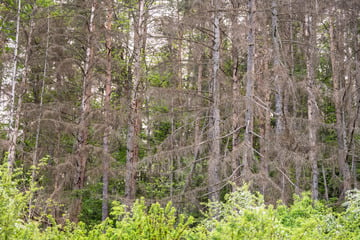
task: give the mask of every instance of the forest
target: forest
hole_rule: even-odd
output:
[[[139,0],[0,0],[0,238],[5,239],[360,239],[360,193],[357,189],[360,183],[360,0]]]

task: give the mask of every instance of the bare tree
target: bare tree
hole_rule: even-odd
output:
[[[239,138],[241,111],[240,93],[239,64],[240,66],[239,59],[240,49],[239,44],[240,40],[238,13],[236,10],[240,9],[240,1],[236,0],[232,0],[231,3],[235,13],[231,13],[231,41],[232,45],[231,48],[232,70],[232,99],[233,103],[232,122],[232,132],[233,130],[232,139],[232,161],[231,159],[232,175],[233,175],[232,180],[235,184],[235,185],[239,185],[240,169],[240,163],[239,159],[241,154],[240,151],[240,136]],[[236,190],[236,188],[233,189]]]
[[[95,16],[95,12],[97,7],[97,1],[93,0],[91,4],[91,9],[89,18],[87,38],[86,54],[83,69],[83,78],[82,99],[81,103],[79,127],[77,138],[77,143],[75,155],[75,167],[74,190],[79,190],[83,189],[85,183],[86,171],[86,166],[88,161],[89,155],[88,143],[89,131],[91,104],[90,100],[92,95],[93,77],[94,51],[95,46],[94,40],[95,24],[94,20]],[[71,218],[74,222],[78,220],[78,216],[81,210],[81,205],[82,199],[81,194],[76,200],[75,198],[72,208],[71,214]]]
[[[110,156],[109,145],[109,137],[111,133],[111,119],[110,121],[111,111],[110,101],[111,93],[112,67],[112,53],[111,55],[112,48],[112,44],[111,33],[113,17],[113,10],[111,9],[112,5],[110,0],[105,2],[106,19],[105,26],[106,55],[106,67],[105,88],[104,109],[105,129],[104,133],[103,142],[104,153],[102,165],[103,165],[103,172],[102,207],[102,220],[105,220],[108,216],[109,211],[108,208],[109,195],[108,191],[109,183],[109,160]]]
[[[211,149],[209,161],[208,166],[208,190],[210,194],[210,199],[213,201],[219,201],[219,196],[220,170],[221,153],[220,152],[220,88],[220,83],[218,74],[220,62],[220,19],[218,9],[218,1],[212,0],[212,6],[214,7],[213,20],[213,30],[214,34],[212,50],[212,64],[211,87],[212,103],[211,110],[211,114],[212,114],[210,130],[211,144]]]
[[[255,70],[255,59],[254,61],[255,53],[255,0],[248,0],[248,34],[247,38],[248,46],[247,65],[246,82],[246,88],[245,111],[245,126],[246,124],[244,140],[245,149],[243,155],[243,170],[242,174],[245,179],[248,178],[251,172],[251,165],[253,157],[253,108],[254,110],[253,102],[254,92]]]
[[[344,43],[336,41],[336,34],[338,37],[340,34],[337,35],[335,27],[336,23],[332,16],[330,19],[330,25],[329,29],[330,37],[330,55],[332,71],[333,89],[333,96],[335,105],[336,113],[336,126],[338,149],[338,162],[341,176],[343,177],[342,195],[344,195],[346,191],[351,189],[351,178],[350,169],[348,164],[346,160],[348,152],[347,139],[346,125],[344,104],[343,100],[345,92],[344,80],[340,74],[341,70],[340,64],[342,63],[344,58],[343,54],[343,50],[341,46]],[[337,16],[336,12],[333,16]],[[336,45],[340,46],[337,49]]]
[[[273,69],[275,89],[275,103],[276,125],[276,136],[279,137],[283,133],[284,129],[283,103],[283,93],[284,87],[282,78],[283,72],[281,60],[280,47],[280,39],[278,21],[278,17],[277,0],[272,0],[272,31],[273,53]]]
[[[144,48],[146,43],[146,5],[145,7],[146,0],[139,0],[136,15],[134,21],[134,40],[133,57],[134,61],[133,74],[133,78],[131,83],[130,96],[129,111],[128,130],[126,144],[127,148],[126,163],[125,188],[125,196],[128,205],[135,199],[136,193],[136,180],[137,164],[139,160],[139,137],[141,126],[140,110],[141,108],[141,82],[143,73],[142,68]]]
[[[9,128],[9,138],[8,161],[8,166],[11,172],[15,161],[16,148],[18,133],[18,128],[16,125],[16,121],[15,116],[16,112],[16,87],[17,77],[18,55],[19,42],[20,26],[20,22],[21,4],[21,0],[18,0],[17,18],[16,25],[16,33],[14,51],[13,69],[11,79],[12,88],[11,93],[10,113]]]
[[[315,62],[317,48],[316,43],[316,18],[318,5],[316,0],[315,0],[314,4],[310,4],[310,9],[315,9],[314,13],[305,15],[305,35],[308,39],[308,46],[306,54],[307,80],[307,90],[308,122],[309,120],[308,128],[309,150],[308,158],[311,165],[312,173],[312,182],[311,186],[312,192],[312,198],[317,201],[318,197],[318,182],[319,174],[317,158],[317,141],[318,121],[319,119],[318,114],[318,110],[315,93],[315,76],[316,60]]]
[[[49,52],[50,30],[50,23],[49,8],[47,11],[47,19],[46,38],[45,53],[44,60],[43,73],[41,83],[40,101],[39,106],[39,113],[36,122],[36,128],[35,143],[33,155],[32,160],[33,169],[32,172],[32,183],[33,185],[36,181],[36,177],[38,169],[37,168],[39,161],[39,148],[40,138],[41,126],[41,122],[43,115],[44,94],[45,92],[45,81],[47,77],[48,71],[48,58]],[[32,212],[32,201],[33,199],[31,195],[29,202],[29,218],[31,218]]]

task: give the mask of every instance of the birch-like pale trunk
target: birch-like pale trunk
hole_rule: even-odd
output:
[[[16,107],[15,105],[16,93],[17,74],[18,56],[19,40],[20,28],[20,24],[21,18],[20,20],[21,6],[21,0],[18,0],[17,18],[16,25],[16,31],[14,51],[13,64],[13,69],[11,79],[12,88],[11,89],[11,99],[10,108],[9,127],[9,131],[8,136],[9,140],[8,159],[8,167],[10,171],[12,171],[15,160],[16,147],[18,132],[18,130],[14,124]]]
[[[95,16],[95,12],[97,5],[97,1],[93,0],[92,2],[89,20],[87,38],[86,54],[84,63],[83,72],[84,70],[83,80],[82,99],[81,103],[79,127],[77,138],[77,143],[75,155],[75,166],[74,191],[83,189],[85,182],[86,170],[86,166],[89,156],[88,141],[89,129],[89,117],[91,109],[91,104],[90,102],[92,93],[91,92],[93,77],[92,69],[94,62],[94,38],[95,24],[94,20]],[[74,201],[71,210],[70,217],[72,221],[77,222],[78,220],[78,216],[81,210],[82,201],[82,197],[78,196]]]
[[[283,86],[281,77],[282,75],[280,49],[280,40],[278,22],[278,17],[277,0],[272,0],[272,32],[273,54],[273,70],[274,74],[275,96],[275,106],[276,124],[276,128],[275,130],[277,139],[282,134],[284,130],[283,101]]]
[[[15,161],[16,149],[17,139],[19,135],[20,121],[21,116],[22,112],[22,106],[23,96],[26,92],[26,85],[28,81],[29,67],[29,62],[31,51],[31,41],[33,33],[35,23],[32,16],[30,16],[30,23],[29,30],[27,36],[27,41],[25,51],[24,68],[21,75],[22,77],[20,85],[19,83],[18,92],[17,103],[15,103],[15,99],[13,103],[14,109],[12,109],[13,113],[11,117],[13,122],[10,126],[11,128],[10,145],[8,154],[8,161],[9,165],[8,165],[11,170]],[[16,96],[15,85],[13,94],[14,93],[13,97],[14,99]],[[14,68],[14,72],[16,75],[16,71]],[[19,9],[21,6],[19,2]]]
[[[219,110],[220,102],[220,85],[218,73],[219,69],[220,59],[220,22],[218,9],[216,1],[212,1],[212,5],[213,5],[215,9],[213,15],[213,32],[214,34],[212,50],[212,64],[211,87],[212,102],[211,111],[211,116],[210,133],[209,133],[211,140],[211,150],[208,165],[208,188],[209,196],[210,200],[214,201],[218,201],[220,197],[219,193],[220,173],[220,163],[221,159],[220,150],[220,108]]]
[[[245,124],[244,145],[243,160],[243,168],[242,175],[246,180],[251,173],[250,167],[253,157],[253,108],[254,110],[253,101],[254,92],[255,70],[254,66],[255,48],[255,0],[248,0],[248,34],[247,38],[248,48],[247,63],[246,88],[245,111]]]
[[[312,173],[312,184],[311,182],[312,199],[317,200],[318,198],[318,182],[319,174],[317,158],[317,133],[318,129],[317,124],[318,118],[319,120],[315,92],[315,68],[316,60],[315,62],[317,48],[316,43],[316,10],[314,15],[305,14],[305,35],[308,39],[308,47],[306,53],[306,58],[307,76],[306,87],[308,96],[307,100],[308,116],[308,133],[309,149],[308,158],[311,165]]]
[[[109,213],[109,209],[108,205],[109,197],[108,189],[109,185],[109,162],[110,158],[109,145],[109,137],[111,133],[111,122],[110,118],[111,114],[111,108],[110,104],[112,75],[112,53],[111,55],[112,47],[111,31],[112,27],[113,13],[111,6],[112,1],[108,0],[105,3],[106,20],[105,25],[105,32],[106,44],[105,42],[106,50],[106,69],[105,86],[104,109],[105,128],[103,140],[104,155],[102,160],[103,170],[103,175],[102,198],[102,220],[104,220],[108,217]]]
[[[137,17],[134,22],[134,43],[133,56],[134,60],[133,75],[130,92],[129,115],[128,125],[127,142],[126,168],[125,179],[125,192],[126,204],[130,205],[134,201],[136,194],[136,181],[137,165],[139,158],[139,137],[141,125],[140,112],[141,89],[140,89],[142,74],[142,50],[144,49],[146,33],[145,8],[145,0],[139,0],[138,4]]]

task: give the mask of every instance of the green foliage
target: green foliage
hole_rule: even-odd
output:
[[[38,236],[39,232],[38,224],[34,222],[25,223],[25,216],[30,192],[21,192],[17,189],[18,183],[15,179],[22,172],[16,170],[11,174],[7,168],[6,164],[0,166],[0,234],[0,239],[35,239],[36,236]]]
[[[153,71],[148,74],[148,79],[151,86],[158,87],[168,87],[170,84],[169,79],[171,79],[172,75],[170,72],[157,72]]]
[[[207,214],[205,214],[206,218],[202,226],[198,227],[198,234],[199,239],[281,239],[285,233],[284,228],[281,224],[280,220],[276,218],[276,210],[274,210],[272,206],[267,207],[264,203],[262,195],[254,195],[249,191],[247,185],[238,190],[225,196],[225,202],[212,202],[207,205],[209,209]]]
[[[84,222],[86,225],[91,226],[95,225],[101,222],[101,214],[102,214],[100,210],[102,206],[102,199],[100,198],[102,190],[102,186],[101,182],[96,184],[92,184],[88,186],[81,192],[82,198],[82,207],[80,215],[80,221]]]
[[[359,239],[359,222],[360,196],[359,191],[355,191],[349,192],[347,199],[347,209],[344,213],[339,215],[318,201],[313,201],[308,193],[294,197],[295,201],[290,207],[286,206],[281,203],[275,209],[272,205],[266,206],[261,195],[255,195],[249,192],[246,186],[228,195],[224,203],[212,202],[208,204],[209,211],[205,214],[206,217],[203,223],[197,226],[191,234],[189,239]]]
[[[170,202],[164,208],[158,203],[152,204],[149,209],[146,207],[144,199],[136,201],[130,211],[126,211],[126,206],[122,205],[116,202],[112,204],[114,205],[111,215],[121,220],[115,221],[115,227],[110,227],[106,229],[106,239],[181,239],[188,234],[190,230],[189,226],[193,223],[193,218],[182,215],[176,216],[176,211]]]
[[[342,219],[341,223],[347,227],[354,236],[360,236],[360,190],[356,189],[354,190],[348,191],[346,196],[346,200],[343,205],[344,206],[346,207],[346,211],[342,213]]]
[[[359,239],[360,233],[360,190],[349,191],[346,196],[346,200],[344,204],[345,210],[340,213],[335,213],[332,209],[317,201],[313,201],[308,193],[298,196],[294,196],[294,202],[290,207],[279,203],[276,208],[271,205],[265,205],[263,198],[260,194],[254,194],[245,186],[225,196],[225,202],[210,202],[206,204],[208,209],[202,221],[196,222],[193,217],[182,214],[178,214],[170,201],[164,208],[158,203],[147,206],[144,199],[137,200],[131,208],[113,201],[110,218],[96,225],[90,225],[81,222],[76,224],[69,221],[59,226],[51,216],[44,216],[47,220],[48,228],[42,228],[40,222],[26,219],[27,205],[31,191],[23,192],[18,190],[19,183],[15,179],[19,178],[19,170],[10,175],[7,168],[4,164],[0,169],[0,239],[55,239],[59,240],[76,239],[82,240],[89,239],[155,239],[249,239]],[[89,208],[99,208],[99,205],[87,206]]]

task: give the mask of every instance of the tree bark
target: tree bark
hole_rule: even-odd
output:
[[[111,32],[112,26],[113,12],[111,6],[111,1],[107,0],[105,3],[106,20],[105,25],[105,32],[106,44],[105,42],[106,50],[106,66],[105,87],[104,110],[105,128],[103,140],[104,155],[102,160],[103,170],[103,176],[102,199],[102,220],[104,220],[108,217],[109,213],[108,207],[109,195],[108,191],[109,183],[109,158],[110,154],[109,149],[109,137],[111,133],[111,119],[110,121],[111,111],[110,101],[111,93],[112,65],[112,55],[111,53],[112,49],[112,45]]]
[[[336,36],[334,24],[335,25],[334,19],[330,18],[330,25],[329,29],[330,39],[330,56],[332,68],[333,92],[333,97],[335,105],[336,117],[336,126],[338,149],[338,162],[341,176],[343,177],[342,196],[343,197],[346,191],[351,189],[351,177],[349,165],[346,161],[347,156],[348,152],[346,128],[344,112],[343,95],[342,91],[344,90],[343,82],[340,77],[339,73],[341,69],[340,68],[338,59],[343,57],[342,55],[336,47],[336,41],[335,36]],[[344,44],[339,42],[338,44]]]
[[[213,29],[214,35],[212,53],[212,64],[211,87],[212,101],[211,112],[212,116],[211,117],[210,133],[211,141],[211,148],[210,157],[208,165],[208,189],[210,200],[214,201],[218,201],[220,196],[219,194],[220,172],[220,162],[221,158],[220,153],[220,111],[219,107],[220,105],[220,84],[218,76],[219,65],[220,61],[220,21],[218,13],[218,6],[216,1],[212,1],[212,4],[215,9],[213,15]]]
[[[194,154],[189,173],[186,177],[186,179],[182,193],[183,195],[190,186],[191,186],[192,180],[193,175],[195,170],[200,151],[201,133],[200,128],[201,116],[202,116],[201,112],[197,112],[196,114],[196,118],[194,124]],[[197,62],[198,68],[196,85],[197,89],[197,96],[200,100],[201,99],[202,95],[202,77],[203,71],[202,54],[204,53],[200,53],[198,57]]]
[[[274,75],[275,93],[275,104],[276,126],[276,136],[279,140],[279,136],[283,133],[284,128],[283,103],[283,86],[281,76],[282,75],[280,51],[280,42],[278,22],[278,17],[277,0],[272,0],[272,29],[273,55],[273,71]]]
[[[11,97],[10,109],[9,130],[9,138],[8,161],[8,167],[11,172],[13,170],[13,166],[15,162],[16,147],[17,141],[18,132],[18,128],[16,127],[16,123],[14,124],[15,120],[16,102],[16,88],[17,76],[16,78],[17,72],[18,56],[19,40],[20,28],[20,24],[21,18],[20,20],[21,6],[21,0],[18,0],[17,18],[16,27],[16,33],[14,51],[13,69],[11,79],[12,86]]]
[[[307,101],[308,113],[308,129],[309,151],[308,156],[312,171],[312,182],[311,186],[312,192],[312,198],[317,201],[318,197],[318,182],[319,174],[317,158],[317,133],[318,129],[317,125],[318,117],[318,112],[315,93],[315,71],[316,43],[316,11],[315,14],[305,15],[305,35],[308,39],[308,47],[306,53],[307,80],[307,85],[306,87],[308,95]],[[312,8],[315,6],[311,6],[311,10]]]
[[[137,18],[134,23],[134,62],[133,77],[131,85],[131,89],[130,98],[128,127],[127,140],[126,171],[125,182],[125,197],[128,205],[130,205],[134,200],[136,196],[136,179],[137,165],[139,158],[139,137],[141,126],[140,111],[141,89],[140,89],[142,74],[142,56],[145,45],[146,30],[145,11],[145,0],[139,0],[137,14],[138,12]]]
[[[245,149],[243,155],[243,169],[242,174],[245,180],[248,178],[251,173],[250,169],[253,156],[253,101],[254,90],[255,72],[254,64],[255,50],[255,0],[248,0],[248,35],[247,39],[248,45],[247,66],[246,85],[246,98],[245,109],[246,107],[245,116],[245,132],[244,141]]]
[[[78,191],[83,189],[85,184],[86,170],[86,166],[89,156],[88,142],[89,128],[90,121],[89,117],[91,109],[91,102],[90,102],[92,94],[91,90],[93,83],[93,76],[92,69],[94,62],[94,39],[95,25],[94,18],[97,5],[97,1],[93,0],[92,2],[90,15],[89,19],[87,43],[85,61],[83,71],[84,69],[82,96],[80,119],[79,124],[78,123],[79,128],[77,136],[77,146],[75,154],[75,167],[74,190]],[[78,198],[74,200],[72,208],[70,215],[71,221],[78,222],[78,216],[81,210],[82,198],[80,193]]]
[[[239,140],[240,114],[241,110],[239,100],[240,102],[240,93],[239,86],[240,88],[240,83],[238,75],[239,65],[239,48],[238,44],[239,40],[239,29],[238,14],[235,10],[235,12],[231,17],[231,42],[232,44],[231,48],[232,68],[232,100],[233,104],[232,119],[232,132],[233,130],[232,139],[232,151],[231,155],[232,181],[235,185],[233,188],[234,192],[237,188],[236,186],[240,185],[240,160],[239,162],[240,154],[240,138]],[[238,1],[231,0],[233,9],[238,9],[240,4]]]
[[[46,41],[45,52],[44,61],[43,74],[41,82],[41,90],[40,97],[39,112],[36,124],[36,131],[35,142],[32,166],[33,164],[32,177],[32,184],[36,183],[36,178],[38,162],[38,152],[40,138],[41,122],[43,114],[43,106],[45,87],[45,81],[47,77],[48,65],[48,58],[49,46],[50,34],[49,36],[50,30],[50,21],[49,10],[48,8],[47,24]],[[32,196],[30,196],[29,205],[29,218],[31,218],[32,214]]]

